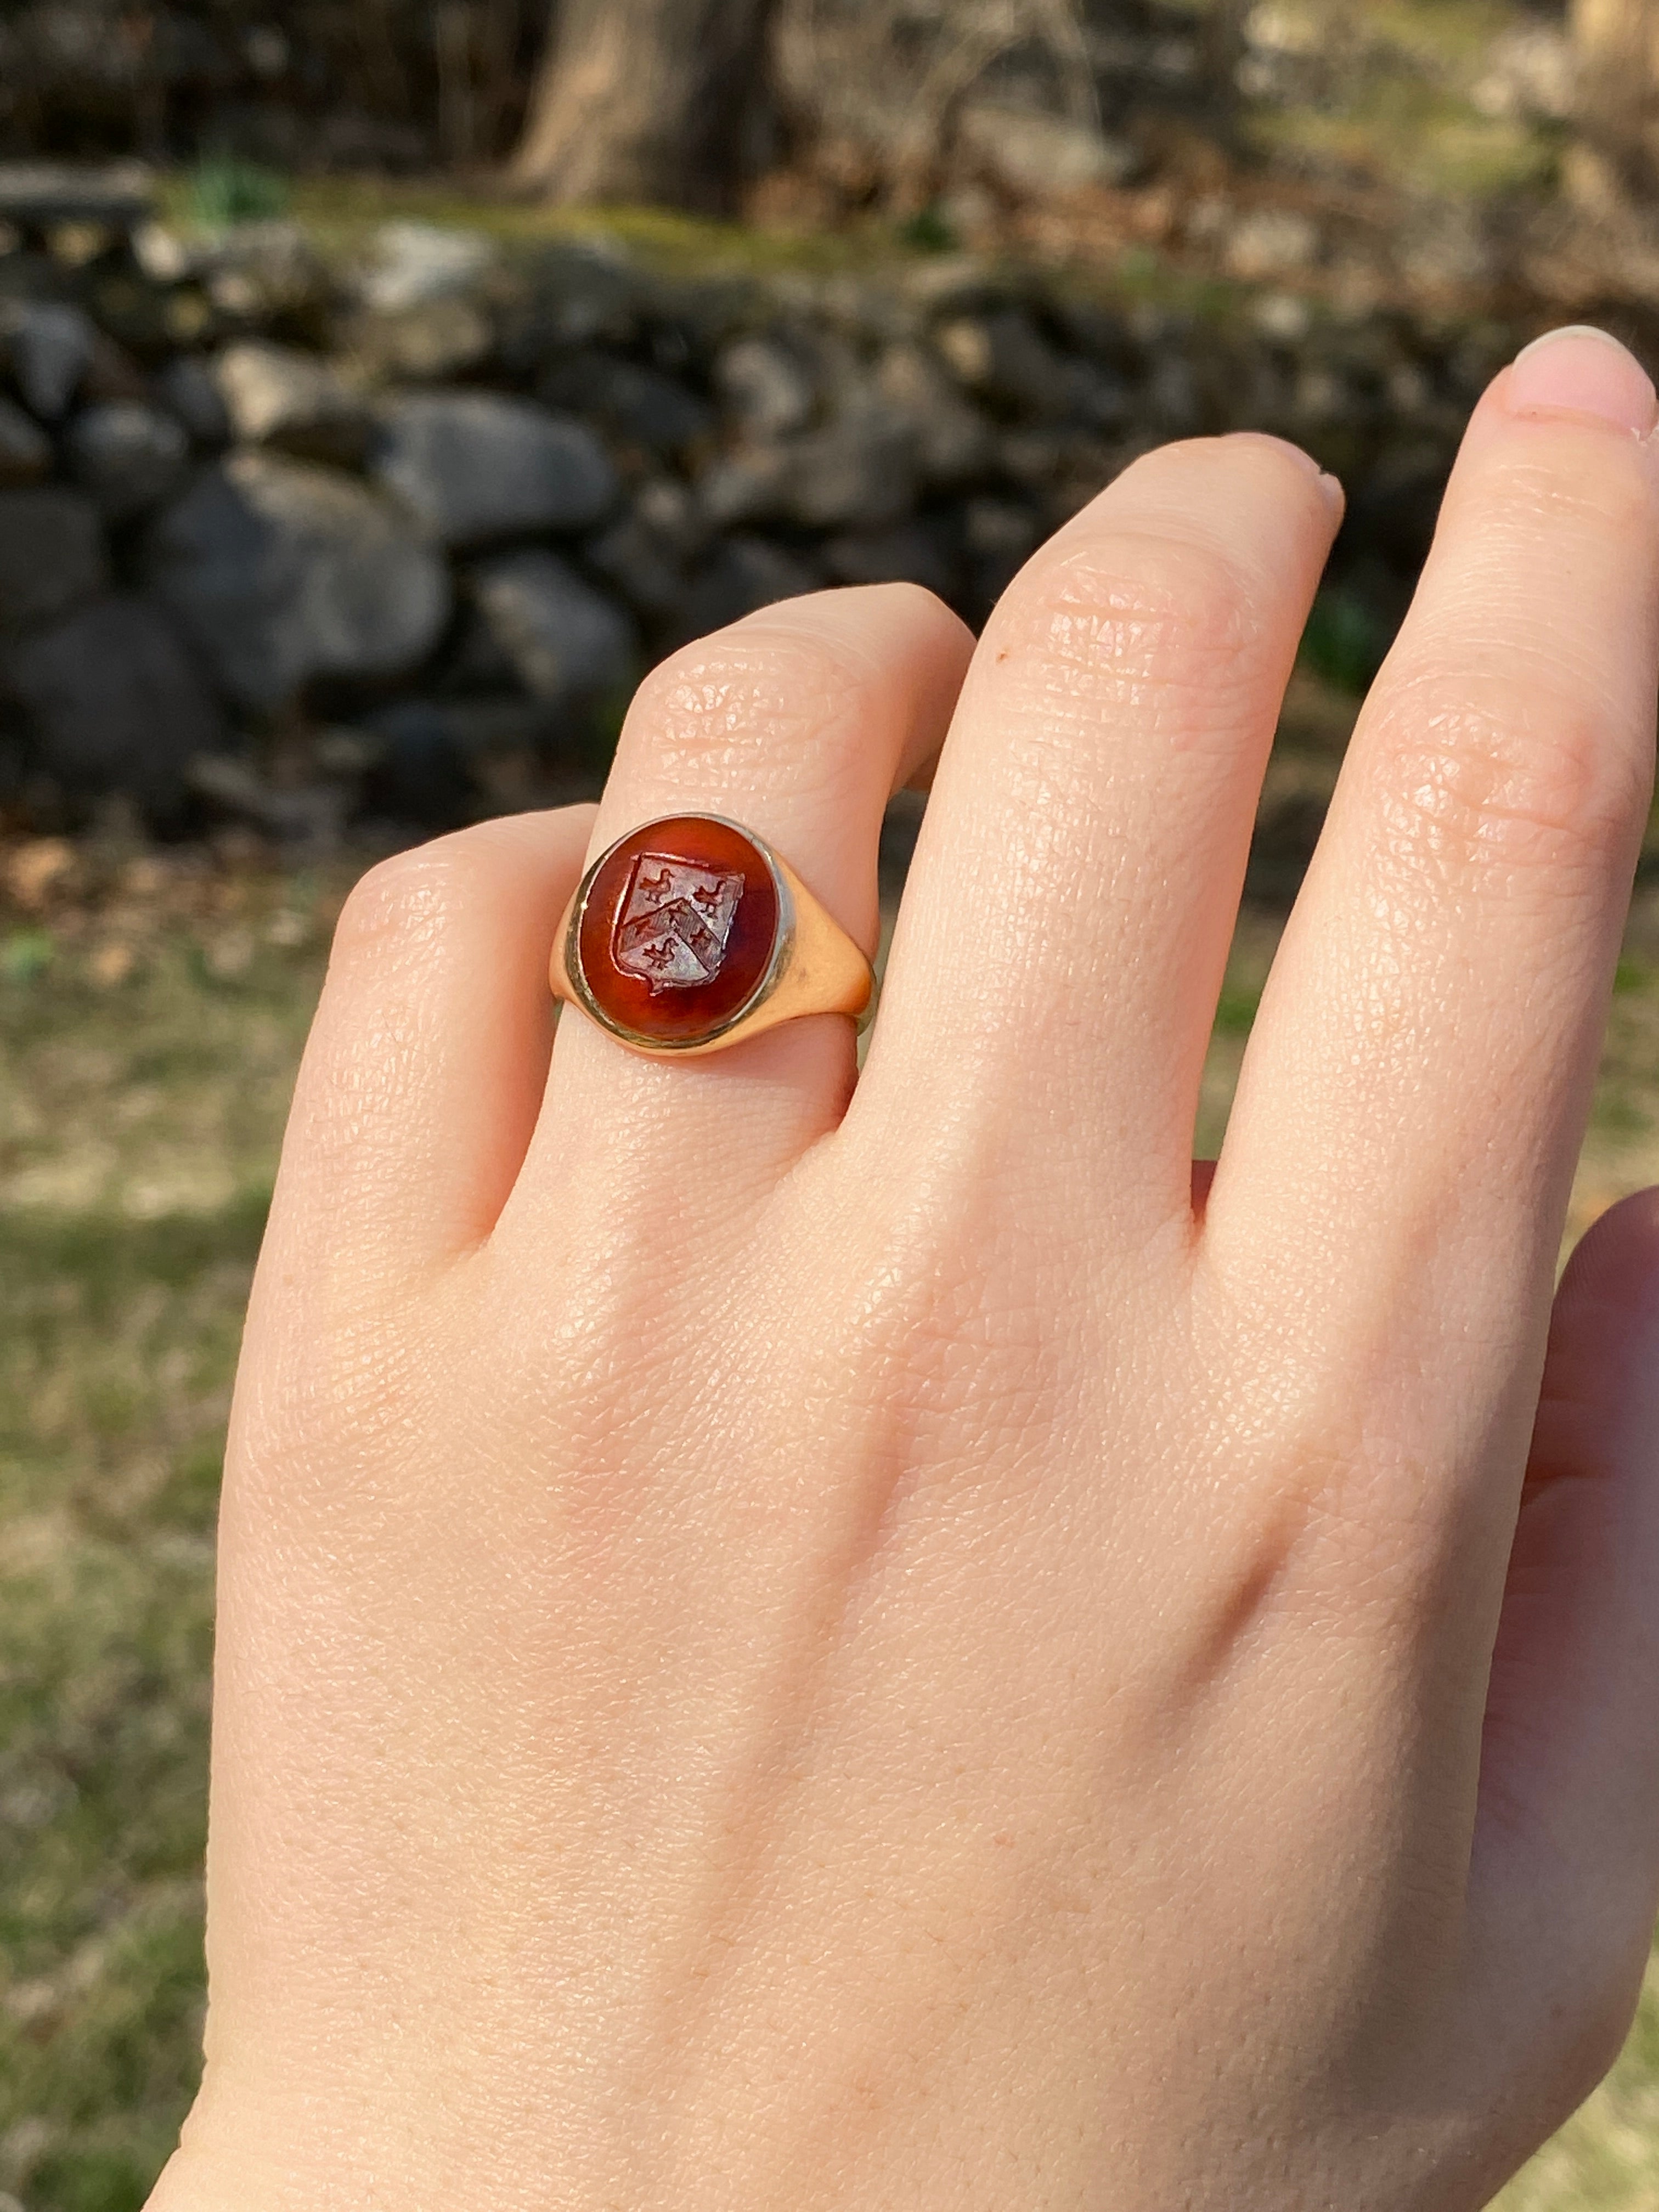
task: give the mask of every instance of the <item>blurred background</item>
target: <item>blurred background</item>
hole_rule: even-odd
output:
[[[1198,1137],[1214,1149],[1271,952],[1318,830],[1358,703],[1408,601],[1461,428],[1483,384],[1525,339],[1562,320],[1602,320],[1659,362],[1659,0],[0,0],[0,2212],[134,2212],[173,2142],[197,2069],[213,1523],[228,1390],[289,1085],[341,898],[374,857],[468,819],[595,790],[633,683],[672,647],[774,599],[831,583],[914,578],[979,622],[1030,550],[1139,452],[1167,438],[1251,425],[1297,438],[1346,482],[1350,511],[1307,634],[1267,781]],[[1572,1227],[1659,1174],[1659,837],[1643,860]],[[1506,2212],[1659,2209],[1659,1979],[1613,2077],[1502,2199]],[[890,913],[921,802],[898,802],[883,848]]]

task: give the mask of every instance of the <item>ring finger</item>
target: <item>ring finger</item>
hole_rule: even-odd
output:
[[[771,607],[674,655],[646,680],[629,714],[594,831],[590,858],[633,827],[665,813],[708,812],[732,817],[771,843],[853,940],[872,953],[878,930],[877,859],[881,817],[889,797],[939,750],[972,647],[968,632],[939,601],[914,586],[890,586],[808,597]],[[708,1058],[659,1061],[639,1057],[580,1018],[562,1019],[543,1110],[522,1176],[497,1233],[509,1239],[520,1224],[536,1236],[599,1154],[612,1203],[629,1191],[645,1204],[670,1193],[677,1211],[696,1203],[700,1191],[718,1208],[743,1191],[762,1191],[843,1111],[855,1071],[853,1024],[838,1016],[800,1019]]]

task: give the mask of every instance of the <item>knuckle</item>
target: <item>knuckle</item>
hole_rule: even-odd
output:
[[[1592,696],[1571,696],[1562,687],[1559,669],[1522,653],[1504,677],[1485,678],[1477,696],[1437,672],[1407,683],[1394,696],[1380,737],[1384,849],[1412,866],[1462,872],[1492,866],[1558,871],[1580,865],[1597,878],[1623,852],[1646,814],[1649,795],[1645,754],[1627,743]]]
[[[647,750],[654,775],[696,787],[724,771],[750,780],[770,757],[793,787],[799,785],[802,762],[857,719],[870,691],[870,678],[830,639],[803,626],[787,632],[739,626],[677,652],[645,678],[630,710],[623,743],[629,750]]]
[[[353,887],[343,905],[334,934],[332,964],[354,964],[403,956],[440,934],[449,917],[468,899],[480,857],[478,832],[465,831],[386,858],[368,871]]]
[[[1233,693],[1251,679],[1267,627],[1260,584],[1237,558],[1210,543],[1146,532],[1115,531],[1039,556],[1012,589],[994,622],[997,659],[1038,664],[1040,681],[1085,686],[1096,705],[1104,695],[1143,706],[1150,691],[1172,712],[1207,725],[1213,720],[1217,696]]]

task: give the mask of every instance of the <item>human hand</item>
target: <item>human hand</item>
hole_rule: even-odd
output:
[[[602,808],[495,821],[379,867],[350,901],[301,1081],[247,1331],[224,1495],[210,1879],[206,2081],[155,2212],[621,2212],[1475,2208],[1544,2137],[1613,2055],[1635,2000],[1659,1879],[1659,1201],[1632,1200],[1592,1231],[1550,1313],[1553,1269],[1650,782],[1656,689],[1656,401],[1628,356],[1589,336],[1556,339],[1501,376],[1474,417],[1415,608],[1367,707],[1261,1011],[1215,1182],[1188,1164],[1198,1083],[1279,700],[1339,514],[1335,489],[1288,447],[1245,435],[1141,459],[1030,564],[977,648],[937,602],[902,586],[795,601],[677,655],[640,693]],[[874,942],[877,827],[890,787],[924,769],[950,725],[861,1079],[848,1022],[822,1016],[690,1063],[642,1060],[573,1014],[550,1049],[549,944],[587,851],[656,812],[715,810],[769,836],[851,933]]]

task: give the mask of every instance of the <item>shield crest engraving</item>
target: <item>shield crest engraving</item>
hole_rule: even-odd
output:
[[[637,859],[614,931],[612,950],[617,969],[649,984],[653,992],[697,987],[712,981],[722,968],[732,924],[744,892],[744,878],[664,855],[645,852]]]

